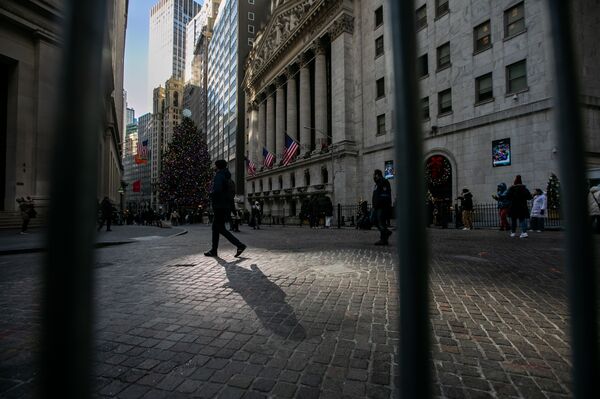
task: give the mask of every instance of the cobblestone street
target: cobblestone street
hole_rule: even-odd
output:
[[[237,236],[249,247],[240,259],[233,258],[234,248],[222,240],[218,259],[202,256],[209,247],[210,227],[193,225],[187,235],[149,240],[97,250],[95,302],[97,306],[95,390],[97,397],[140,398],[186,398],[190,397],[257,398],[266,397],[289,398],[386,398],[394,395],[395,349],[398,338],[398,291],[394,269],[395,247],[375,247],[376,232],[344,229],[318,230],[292,227],[267,227],[255,232],[244,226]],[[429,230],[431,248],[430,295],[434,396],[448,398],[571,398],[567,302],[561,244],[563,232],[531,233],[529,239],[511,239],[502,231]],[[38,344],[40,277],[42,254],[0,256],[0,397],[31,397],[38,377],[34,364]]]

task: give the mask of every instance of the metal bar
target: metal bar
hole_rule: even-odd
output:
[[[428,287],[428,261],[427,256],[424,172],[420,113],[415,100],[419,98],[416,74],[416,44],[414,19],[415,11],[413,0],[390,0],[390,14],[387,21],[391,31],[391,55],[393,75],[394,112],[392,116],[392,125],[395,130],[395,153],[399,171],[395,186],[397,199],[396,213],[397,217],[398,277],[400,292],[400,340],[397,356],[400,368],[399,379],[396,383],[401,398],[410,399],[418,398],[425,399],[430,397],[430,362],[429,337],[431,332],[429,326]]]
[[[563,203],[561,207],[564,212],[567,251],[565,257],[567,271],[571,322],[573,366],[573,383],[575,398],[591,398],[597,395],[597,382],[600,375],[598,365],[598,343],[596,278],[595,273],[596,264],[593,257],[592,233],[587,212],[587,188],[585,180],[585,168],[583,136],[583,125],[581,119],[576,57],[573,47],[571,19],[571,1],[559,0],[549,0],[549,4],[553,41],[555,68],[555,121],[561,155],[559,159],[563,189],[562,194]]]
[[[92,368],[92,279],[93,246],[95,239],[95,228],[98,143],[102,136],[103,98],[103,62],[102,54],[105,32],[106,2],[99,0],[65,0],[65,26],[64,59],[61,71],[52,169],[52,183],[49,216],[47,263],[44,272],[42,353],[41,357],[42,391],[44,397],[79,398],[91,398]]]

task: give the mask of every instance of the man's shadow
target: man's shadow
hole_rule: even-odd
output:
[[[263,326],[281,337],[301,341],[306,338],[306,332],[304,328],[298,321],[294,310],[285,300],[286,295],[282,289],[268,279],[256,264],[251,264],[251,271],[238,265],[242,258],[232,262],[228,262],[221,258],[216,257],[217,262],[224,267],[229,282],[225,285],[241,296],[257,315]]]

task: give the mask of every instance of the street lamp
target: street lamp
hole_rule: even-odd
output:
[[[335,181],[335,177],[334,154],[334,148],[333,139],[332,137],[321,130],[320,129],[307,126],[304,126],[304,129],[311,130],[315,131],[319,133],[332,141],[330,152],[331,152],[331,161],[332,169],[331,167],[332,181],[332,203],[334,198]]]

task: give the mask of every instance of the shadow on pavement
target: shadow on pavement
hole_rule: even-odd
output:
[[[217,262],[224,267],[229,282],[226,286],[242,296],[244,300],[256,314],[264,327],[283,338],[288,338],[297,341],[303,341],[307,336],[304,327],[299,323],[294,310],[285,300],[286,294],[282,289],[266,277],[256,264],[251,264],[251,271],[238,265],[244,258],[229,262],[217,257]]]

